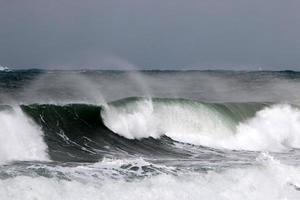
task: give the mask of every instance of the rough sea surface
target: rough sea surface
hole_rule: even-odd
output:
[[[0,73],[0,199],[26,200],[39,199],[51,200],[116,199],[149,199],[153,200],[200,199],[232,200],[251,199],[275,200],[292,199],[300,199],[300,73],[291,71],[274,72],[270,71],[246,72],[222,71],[111,71],[81,70],[74,71],[36,70],[5,70]]]

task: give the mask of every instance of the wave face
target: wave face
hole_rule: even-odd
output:
[[[181,71],[68,71],[12,70],[0,72],[0,199],[129,199],[223,199],[300,199],[299,159],[300,151],[300,114],[299,103],[300,73],[288,71],[279,72]]]

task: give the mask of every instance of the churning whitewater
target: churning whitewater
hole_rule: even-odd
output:
[[[300,73],[288,71],[276,72],[189,71],[53,71],[31,70],[0,70],[0,199],[62,199],[229,199],[300,199]]]

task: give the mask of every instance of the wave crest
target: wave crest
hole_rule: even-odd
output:
[[[280,151],[288,147],[292,147],[296,148],[300,147],[300,112],[297,108],[284,104],[273,105],[259,104],[210,104],[186,100],[150,99],[133,98],[114,103],[102,111],[102,116],[104,124],[114,132],[128,139],[138,139],[151,137],[156,138],[165,135],[176,141],[219,148],[251,150],[261,150]]]

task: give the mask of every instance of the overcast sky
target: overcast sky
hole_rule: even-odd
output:
[[[58,68],[62,66],[89,68],[126,68],[137,67],[145,69],[153,68],[158,69],[240,69],[253,70],[261,68],[267,70],[292,69],[300,71],[300,0],[294,0],[135,0],[0,0],[0,65],[5,65],[17,68],[40,67],[53,67]]]

